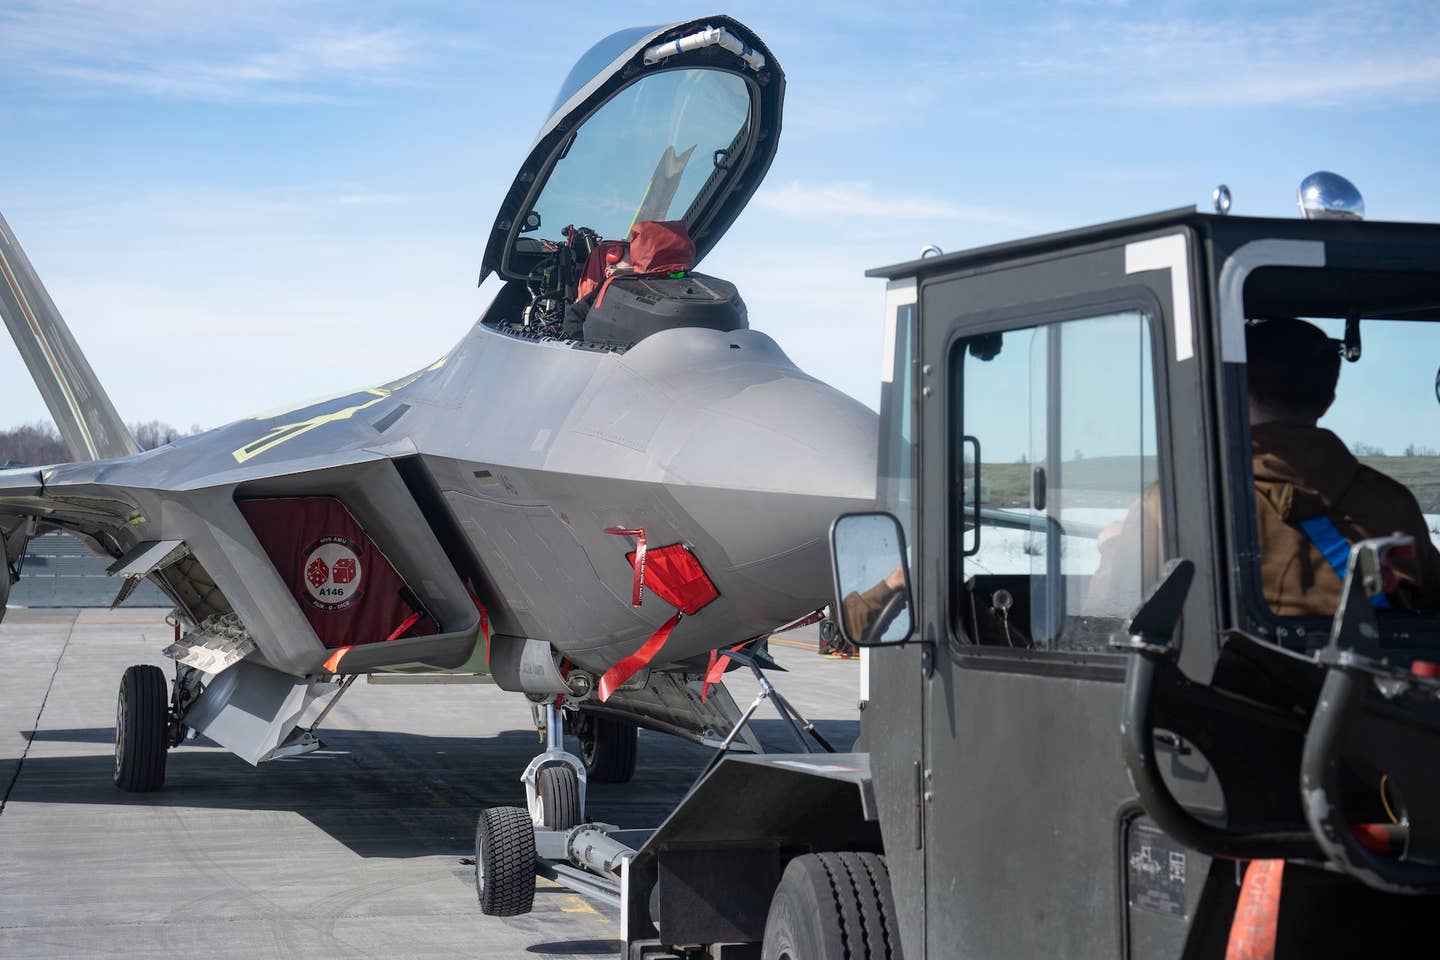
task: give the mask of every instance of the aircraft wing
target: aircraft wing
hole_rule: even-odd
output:
[[[43,488],[40,469],[25,467],[19,468],[0,469],[0,501],[16,498],[38,496]]]
[[[11,585],[19,576],[20,558],[30,537],[50,529],[63,529],[84,539],[93,547],[118,556],[126,539],[126,530],[137,515],[134,505],[121,497],[90,493],[82,496],[55,496],[46,489],[46,475],[52,468],[16,468],[0,470],[0,562],[0,619],[3,619]]]

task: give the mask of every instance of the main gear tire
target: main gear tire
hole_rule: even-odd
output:
[[[527,914],[532,910],[535,888],[536,853],[533,827],[527,810],[516,807],[491,807],[481,811],[477,823],[475,846],[476,886],[480,909],[484,915],[506,917]]]
[[[536,780],[536,791],[540,806],[540,824],[547,829],[566,830],[578,825],[582,816],[579,791],[579,781],[575,770],[567,764],[555,764],[539,769]]]
[[[590,717],[579,733],[582,759],[590,782],[601,783],[628,783],[634,775],[638,750],[638,729],[634,724],[603,717]]]
[[[901,948],[892,892],[884,858],[874,853],[843,852],[802,855],[790,861],[772,898],[762,948],[762,960],[901,960]]]
[[[161,669],[152,665],[131,665],[123,673],[117,699],[113,781],[118,788],[127,792],[151,792],[160,790],[164,785],[169,734],[169,705],[166,676]]]

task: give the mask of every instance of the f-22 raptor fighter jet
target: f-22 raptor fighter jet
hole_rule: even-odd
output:
[[[130,667],[119,688],[115,782],[127,791],[160,788],[168,750],[195,730],[253,763],[315,749],[313,713],[361,674],[483,675],[546,706],[551,748],[526,771],[532,811],[553,826],[579,815],[585,778],[624,781],[634,767],[635,723],[704,741],[723,734],[738,712],[720,684],[715,651],[760,637],[824,607],[829,591],[826,532],[834,515],[869,504],[875,485],[876,418],[867,408],[797,369],[769,336],[751,329],[735,285],[694,271],[756,190],[777,151],[785,77],[771,52],[742,24],[721,16],[613,33],[577,61],[502,204],[484,254],[481,279],[497,273],[505,283],[467,336],[437,363],[397,380],[291,410],[263,415],[140,453],[5,222],[0,219],[0,310],[77,463],[0,472],[0,612],[30,535],[63,529],[113,559],[122,599],[141,580],[153,581],[175,604],[174,683],[155,666]],[[584,763],[561,750],[558,733],[566,715],[581,735]]]

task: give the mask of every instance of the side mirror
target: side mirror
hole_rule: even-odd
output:
[[[844,637],[857,646],[875,646],[903,643],[914,630],[913,606],[908,578],[904,533],[898,520],[886,512],[847,514],[838,517],[831,527],[831,546],[835,591],[834,619]]]

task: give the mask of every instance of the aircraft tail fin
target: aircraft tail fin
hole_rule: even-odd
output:
[[[0,219],[0,316],[9,330],[58,427],[71,457],[78,461],[105,459],[136,454],[140,449],[119,416],[2,215]]]

